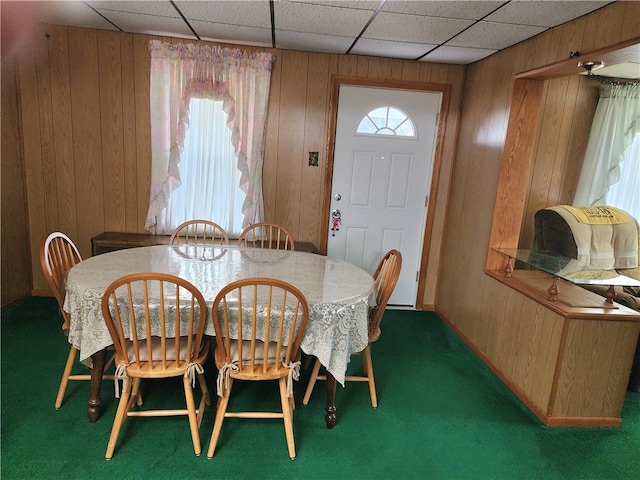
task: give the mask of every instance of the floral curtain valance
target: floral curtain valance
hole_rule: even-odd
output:
[[[228,117],[228,125],[232,132],[232,142],[238,161],[238,168],[242,173],[240,187],[247,196],[243,206],[244,224],[248,225],[263,220],[262,181],[262,169],[264,154],[264,139],[271,71],[274,56],[268,53],[248,53],[240,50],[197,44],[171,44],[152,39],[149,45],[151,55],[150,104],[152,155],[152,171],[150,201],[145,226],[149,231],[156,223],[156,219],[165,208],[172,191],[180,185],[179,162],[184,143],[185,131],[189,122],[189,102],[192,97],[223,100],[223,108]]]

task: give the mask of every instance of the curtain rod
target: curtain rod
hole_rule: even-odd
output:
[[[592,79],[604,85],[614,85],[618,86],[635,85],[640,85],[640,79],[629,79],[613,77],[605,77],[589,73],[586,76],[586,78]]]

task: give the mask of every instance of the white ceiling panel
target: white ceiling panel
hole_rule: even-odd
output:
[[[381,2],[380,0],[276,0],[276,2],[323,5],[336,7],[337,6],[345,8],[358,9],[364,9],[372,11],[376,10],[380,6]]]
[[[372,12],[367,10],[353,9],[299,3],[295,2],[274,2],[275,26],[276,30],[282,30],[296,32],[302,32],[329,35],[350,36],[354,38],[362,31],[371,17]]]
[[[175,18],[163,16],[141,14],[118,11],[111,11],[108,19],[125,32],[133,31],[134,27],[137,33],[153,35],[162,35],[168,31],[172,32],[172,35],[180,37],[193,37],[193,33],[187,24],[180,18]]]
[[[456,64],[468,64],[543,32],[552,27],[572,20],[611,3],[607,1],[588,1],[486,0],[477,1],[375,0],[197,0],[109,1],[77,0],[66,1],[27,2],[40,12],[40,21],[53,24],[206,40],[236,44],[330,53],[367,55]],[[16,6],[10,10],[15,15],[27,3],[1,0],[3,5],[11,3]]]
[[[480,21],[450,40],[446,45],[454,46],[471,47],[500,50],[534,36],[546,30],[545,27],[509,24]]]
[[[388,57],[406,59],[415,59],[423,55],[438,45],[421,44],[401,42],[393,42],[384,40],[368,39],[364,38],[359,40],[350,53],[355,54]]]
[[[192,27],[198,32],[200,39],[205,40],[219,42],[270,47],[272,42],[271,33],[271,28],[263,28],[233,25],[208,22],[198,21],[191,21]]]
[[[441,46],[421,58],[420,61],[439,63],[448,63],[465,65],[485,58],[498,51],[499,50],[465,47],[446,46]]]
[[[313,34],[308,34],[296,32],[283,31],[277,30],[276,35],[277,39],[276,44],[276,48],[296,50],[302,50],[315,52],[336,53],[344,53],[350,46],[354,38],[348,37]]]
[[[271,29],[270,11],[269,2],[265,1],[243,1],[176,1],[174,2],[182,14],[189,20],[194,20],[227,24],[230,26],[244,26],[257,27]],[[174,16],[179,14],[174,8]]]
[[[72,3],[81,4],[85,3],[89,6],[103,14],[108,18],[111,12],[123,12],[152,15],[181,18],[180,17],[169,1],[85,1],[76,1],[63,3]]]
[[[551,27],[556,26],[588,13],[612,2],[594,1],[536,1],[514,0],[495,12],[488,16],[485,20],[489,21],[516,24],[536,26]]]
[[[449,19],[380,12],[364,33],[362,37],[367,38],[418,43],[439,44],[447,40],[462,30],[472,25],[474,21],[457,19]]]
[[[419,15],[435,17],[465,19],[470,20],[479,20],[494,10],[508,2],[504,1],[418,1],[413,0],[411,1],[386,1],[381,11]]]
[[[61,1],[59,2],[34,2],[27,6],[36,9],[42,22],[51,24],[69,26],[82,26],[86,28],[112,30],[119,30],[115,26],[86,6],[78,2],[70,1]]]

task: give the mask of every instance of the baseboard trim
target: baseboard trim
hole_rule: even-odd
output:
[[[29,298],[30,298],[31,295],[23,295],[19,297],[8,302],[4,304],[0,307],[0,311],[4,312],[6,310],[11,308]]]

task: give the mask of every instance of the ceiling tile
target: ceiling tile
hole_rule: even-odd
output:
[[[191,26],[202,40],[206,40],[218,42],[261,46],[272,47],[271,28],[263,28],[233,25],[224,24],[194,20],[190,20]]]
[[[34,2],[30,5],[37,10],[39,20],[45,23],[69,26],[82,26],[86,28],[113,30],[118,30],[106,20],[82,3],[73,1],[61,1],[57,2]]]
[[[482,59],[498,51],[499,50],[464,47],[460,47],[444,45],[436,49],[420,59],[420,61],[439,63],[448,63],[465,65]]]
[[[386,1],[381,11],[429,16],[433,17],[454,18],[461,19],[478,20],[502,5],[509,2],[501,1],[416,1],[394,1]]]
[[[265,1],[223,1],[217,0],[215,1],[175,1],[176,5],[186,18],[190,21],[195,20],[233,25],[267,28],[271,29],[271,24],[269,2]],[[240,31],[236,37],[241,38]],[[224,18],[224,22],[219,21]]]
[[[178,13],[169,1],[85,1],[81,2],[75,1],[76,4],[87,4],[97,10],[102,10],[104,15],[109,19],[110,11],[134,13],[161,16],[180,18]]]
[[[165,32],[172,32],[172,35],[180,37],[195,38],[193,33],[181,18],[176,18],[116,11],[110,11],[108,17],[110,21],[125,32],[134,32],[143,34],[158,35],[165,35]]]
[[[336,7],[288,2],[274,2],[274,21],[276,29],[297,32],[313,33],[327,35],[358,36],[372,16],[372,12],[367,10],[358,10]]]
[[[514,0],[489,16],[484,20],[496,22],[510,23],[524,25],[532,25],[550,27],[559,25],[577,17],[584,15],[605,5],[612,2],[604,1],[532,1]]]
[[[354,41],[354,38],[348,37],[324,35],[277,30],[275,34],[276,40],[276,48],[296,50],[303,50],[317,52],[335,53],[344,54]]]
[[[390,40],[417,43],[439,44],[446,41],[459,32],[473,23],[469,20],[449,19],[401,14],[380,12],[364,33],[363,38]]]
[[[377,56],[398,58],[407,59],[415,59],[437,46],[435,45],[410,43],[404,42],[397,42],[384,40],[368,39],[360,38],[349,53],[355,54]]]
[[[536,35],[546,30],[546,27],[518,25],[480,21],[451,40],[446,44],[453,46],[473,47],[491,49],[502,49]]]
[[[311,4],[339,7],[357,9],[364,9],[374,11],[380,6],[380,0],[276,0],[277,3],[288,3]]]

